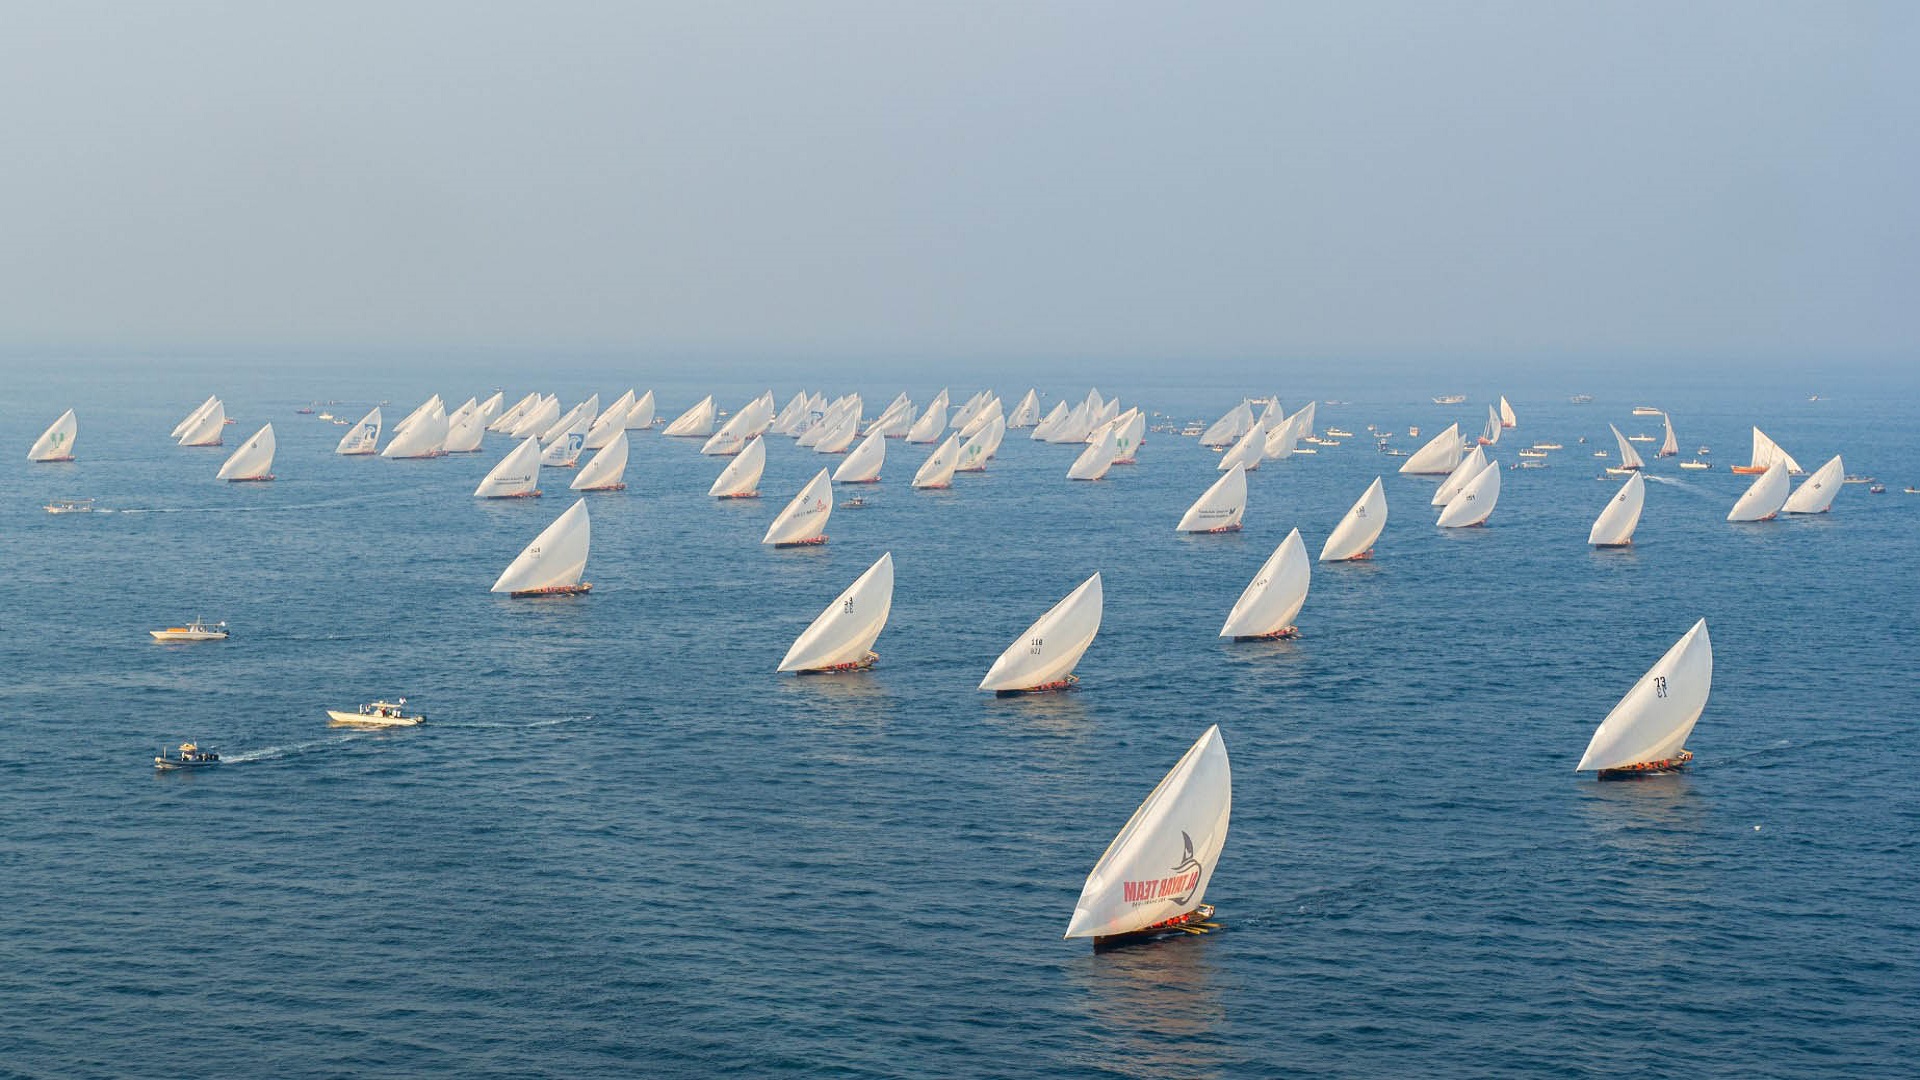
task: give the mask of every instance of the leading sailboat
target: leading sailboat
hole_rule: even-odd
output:
[[[1066,939],[1092,937],[1095,949],[1167,935],[1202,934],[1217,927],[1209,921],[1216,910],[1202,901],[1227,837],[1232,802],[1230,762],[1217,725],[1208,728],[1138,807],[1089,873],[1065,935]]]
[[[1713,661],[1707,626],[1702,618],[1648,670],[1599,725],[1575,771],[1598,771],[1601,780],[1675,771],[1692,760],[1693,755],[1683,747],[1703,710],[1711,689]]]
[[[879,657],[870,648],[884,628],[890,612],[894,581],[893,562],[888,552],[823,610],[793,644],[778,667],[778,671],[816,674],[846,672],[870,668]]]
[[[581,498],[536,537],[502,573],[491,589],[495,593],[505,593],[512,597],[575,595],[590,592],[592,585],[581,580],[589,554],[591,525],[585,499]]]

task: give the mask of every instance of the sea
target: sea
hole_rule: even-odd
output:
[[[1920,562],[1913,373],[1846,378],[1815,363],[1762,373],[1516,367],[1492,377],[1453,365],[1366,365],[691,363],[594,357],[260,356],[11,360],[1,389],[0,706],[0,1074],[16,1077],[1040,1076],[1912,1077],[1920,1067]],[[834,510],[823,547],[774,551],[759,541],[784,502],[831,459],[773,437],[760,500],[716,501],[698,441],[635,433],[625,492],[591,494],[590,596],[518,601],[488,592],[499,571],[574,499],[565,470],[543,471],[542,499],[480,502],[470,492],[509,445],[419,462],[335,456],[342,429],[297,409],[398,418],[427,397],[655,391],[663,421],[710,393],[729,411],[763,391],[861,392],[870,415],[903,390],[923,405],[940,387],[1074,401],[1094,387],[1176,428],[1269,393],[1354,437],[1254,471],[1243,532],[1178,535],[1180,514],[1217,476],[1217,453],[1164,430],[1100,483],[1065,479],[1076,450],[1011,432],[987,471],[923,493],[907,481],[933,448],[892,442],[865,508]],[[1217,723],[1233,763],[1232,826],[1208,891],[1221,931],[1099,953],[1063,935],[1088,869],[1195,738]],[[1710,624],[1715,678],[1686,774],[1607,784],[1573,770],[1595,726],[1650,665],[1699,618]],[[1216,636],[1229,608],[1273,548],[1297,527],[1311,554],[1375,476],[1384,476],[1391,517],[1371,562],[1315,566],[1296,640],[1237,644]],[[1472,435],[1501,393],[1519,416],[1493,454],[1557,440],[1546,469],[1508,471],[1487,528],[1441,531],[1428,504],[1438,479],[1399,476],[1367,426],[1409,451],[1455,420]],[[1105,617],[1072,693],[1002,699],[975,689],[996,655],[1094,571],[1104,577]],[[829,601],[886,551],[898,584],[874,670],[835,678],[777,675],[785,649]],[[1828,515],[1728,525],[1756,423],[1812,470],[1836,453],[1889,490],[1847,484]],[[1600,479],[1610,432],[1660,434],[1642,403],[1670,411],[1686,458],[1709,446],[1709,472],[1650,457],[1645,514],[1630,550],[1590,550],[1586,532],[1618,482]],[[398,694],[429,717],[421,728],[379,732],[330,729],[325,712]],[[269,421],[279,440],[272,484],[216,482],[225,455]],[[223,449],[177,448],[167,432],[214,392],[235,419]],[[31,465],[26,447],[67,407],[79,412],[76,463]],[[231,625],[227,642],[156,645],[147,632],[198,617]],[[198,773],[157,773],[153,755],[193,739],[225,760]],[[95,498],[93,514],[46,514],[55,498]]]

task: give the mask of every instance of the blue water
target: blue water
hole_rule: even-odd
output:
[[[1916,737],[1916,484],[1910,385],[1808,388],[1795,380],[1588,383],[1516,375],[1459,386],[1399,375],[1053,377],[1042,393],[1079,398],[1089,384],[1181,419],[1212,419],[1247,392],[1351,399],[1318,415],[1362,437],[1255,473],[1245,532],[1182,537],[1171,526],[1216,473],[1194,440],[1151,434],[1138,464],[1094,485],[1063,479],[1074,451],[1011,434],[989,472],[922,494],[904,483],[931,448],[893,444],[871,508],[834,513],[825,548],[774,552],[757,543],[770,517],[827,460],[774,439],[759,502],[707,499],[718,463],[687,441],[637,435],[625,493],[594,495],[589,598],[514,602],[487,593],[499,569],[572,499],[550,474],[544,499],[482,504],[468,494],[500,452],[411,463],[334,457],[340,429],[292,411],[312,399],[392,400],[391,419],[434,391],[458,402],[506,377],[477,366],[189,362],[18,369],[0,392],[0,599],[7,753],[0,764],[0,1073],[47,1076],[1101,1075],[1911,1075],[1920,1045],[1920,737]],[[1233,828],[1210,891],[1227,931],[1104,954],[1060,939],[1086,871],[1141,798],[1210,723],[1220,723],[1235,767]],[[1697,617],[1710,623],[1717,674],[1690,775],[1608,785],[1571,772],[1595,723]],[[1441,533],[1426,505],[1435,481],[1394,476],[1364,427],[1478,425],[1488,398],[1504,391],[1521,414],[1498,458],[1535,439],[1564,441],[1551,469],[1508,473],[1490,528]],[[1386,472],[1391,520],[1372,563],[1316,568],[1297,641],[1236,646],[1214,634],[1258,563],[1297,525],[1312,552],[1373,476]],[[1105,575],[1106,617],[1075,694],[1001,701],[973,689],[994,655],[1094,569]],[[1673,410],[1685,451],[1706,442],[1720,467],[1697,475],[1657,462],[1635,548],[1595,554],[1582,541],[1611,489],[1576,438],[1658,429],[1627,409],[1645,399]],[[890,549],[899,583],[877,670],[845,678],[781,678],[772,670],[795,635],[854,576]],[[1754,421],[1812,468],[1836,451],[1892,489],[1845,488],[1831,515],[1748,527],[1724,524]],[[770,385],[782,402],[797,388],[791,368],[603,366],[548,363],[541,386],[566,398],[654,386],[666,417],[710,391],[730,409]],[[174,448],[167,430],[215,390],[237,418],[228,449],[269,419],[280,437],[274,484],[226,486],[211,477],[227,451]],[[429,726],[387,734],[329,731],[323,711],[399,692],[429,712]],[[27,466],[24,448],[66,406],[81,413],[76,465]],[[935,377],[867,369],[819,387],[927,399]],[[189,737],[218,748],[230,764],[201,774],[155,774],[150,756]],[[157,647],[144,632],[196,615],[233,624],[228,643]],[[42,503],[89,495],[116,514],[48,516]],[[1028,383],[1001,370],[992,382],[1011,401]]]

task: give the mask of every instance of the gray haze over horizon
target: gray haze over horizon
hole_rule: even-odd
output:
[[[0,250],[0,349],[386,348],[609,349],[713,355],[1526,357],[1607,356],[1906,361],[1919,351],[1920,6],[1909,3],[1422,3],[1161,5],[1077,3],[424,3],[75,3],[10,5],[0,45],[0,198],[9,226]]]

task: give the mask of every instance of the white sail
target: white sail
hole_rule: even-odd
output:
[[[825,531],[833,506],[833,495],[828,472],[822,468],[783,509],[767,530],[762,543],[776,547],[824,543],[827,539]]]
[[[732,415],[728,420],[702,447],[700,453],[709,456],[730,456],[739,452],[749,440],[765,432],[771,423],[773,403],[770,392],[748,402]]]
[[[495,593],[521,594],[544,592],[567,592],[579,590],[589,554],[591,525],[585,499],[581,498],[536,537],[502,573],[490,590]]]
[[[530,438],[537,439],[561,417],[561,408],[557,396],[551,395],[544,397],[525,413],[509,432],[510,436],[517,439]]]
[[[1335,528],[1324,545],[1319,557],[1320,562],[1348,561],[1367,557],[1384,528],[1388,517],[1387,503],[1381,478],[1377,477]]]
[[[963,438],[968,437],[975,428],[974,423],[985,409],[989,401],[994,399],[990,390],[983,390],[968,399],[955,413],[951,419],[949,426],[959,432]]]
[[[1489,461],[1486,467],[1464,485],[1443,510],[1436,525],[1441,528],[1456,528],[1483,525],[1493,512],[1500,493],[1502,471],[1497,461]]]
[[[1071,407],[1064,401],[1058,401],[1042,420],[1035,425],[1029,437],[1034,441],[1050,441],[1052,433],[1063,423],[1070,413]]]
[[[552,442],[564,433],[578,431],[583,440],[586,433],[598,417],[599,403],[598,395],[594,394],[564,414],[539,433],[538,437],[543,444]]]
[[[959,461],[960,452],[959,435],[950,436],[918,469],[912,482],[912,487],[919,489],[941,489],[950,487]]]
[[[1005,434],[1006,428],[1005,418],[995,412],[990,412],[987,416],[987,423],[981,428],[959,449],[956,471],[976,472],[985,471],[987,462],[997,450]]]
[[[1103,609],[1103,595],[1100,575],[1096,573],[1047,612],[1007,648],[994,663],[978,688],[983,691],[1014,692],[1046,688],[1066,682],[1098,632]]]
[[[541,464],[550,467],[574,467],[583,451],[586,435],[590,429],[592,420],[585,413],[576,412],[569,414],[573,417],[570,426],[554,432],[542,442],[543,448]]]
[[[625,417],[625,426],[628,431],[652,429],[656,421],[656,408],[653,391],[649,390],[637,398]]]
[[[1487,466],[1488,458],[1482,446],[1474,446],[1461,460],[1437,489],[1431,499],[1430,505],[1445,507],[1461,489]]]
[[[179,440],[190,430],[194,428],[210,411],[221,402],[217,395],[212,395],[199,406],[194,409],[175,426],[170,437]]]
[[[1641,474],[1637,472],[1630,475],[1619,491],[1608,501],[1591,528],[1588,543],[1593,546],[1612,547],[1628,545],[1641,517],[1645,499],[1645,484]]]
[[[1292,530],[1261,567],[1234,605],[1218,636],[1241,640],[1280,636],[1292,630],[1293,624],[1307,597],[1310,581],[1310,565],[1297,528]]]
[[[444,402],[440,395],[434,394],[417,406],[392,427],[392,433],[397,436],[405,431],[434,408],[440,408],[444,414]]]
[[[1788,473],[1797,475],[1803,472],[1799,464],[1782,448],[1755,426],[1752,430],[1752,454],[1750,464],[1751,468],[1764,470],[1777,461],[1784,465]]]
[[[1068,470],[1067,477],[1072,480],[1096,481],[1104,477],[1119,454],[1118,438],[1110,429],[1108,433],[1100,442],[1088,444]]]
[[[891,556],[888,552],[829,604],[794,642],[776,670],[783,672],[811,672],[852,669],[869,665],[874,656],[870,649],[888,621],[894,584],[894,571]]]
[[[504,404],[504,392],[496,390],[489,398],[479,404],[478,410],[483,416],[483,423],[489,422],[500,414]]]
[[[1139,448],[1143,443],[1146,426],[1146,414],[1136,407],[1117,417],[1115,423],[1117,454],[1113,464],[1136,465]]]
[[[1442,475],[1451,473],[1461,460],[1462,448],[1458,424],[1454,423],[1434,437],[1418,451],[1405,460],[1398,471],[1403,475]]]
[[[769,431],[774,434],[789,435],[808,408],[810,398],[806,391],[797,392],[776,415]]]
[[[1206,429],[1200,439],[1202,445],[1213,447],[1225,447],[1232,444],[1252,428],[1255,421],[1250,404],[1244,400]]]
[[[708,438],[713,433],[716,409],[713,397],[708,395],[671,422],[662,432],[667,436]]]
[[[1499,400],[1499,414],[1502,427],[1507,428],[1517,428],[1517,419],[1514,411],[1506,398],[1502,395]]]
[[[963,438],[971,439],[992,424],[997,422],[1001,425],[1004,433],[1005,421],[1004,410],[998,398],[994,398],[959,429]]]
[[[796,439],[796,446],[818,450],[822,443],[837,443],[844,439],[849,443],[857,432],[864,405],[860,395],[852,394],[838,398],[822,411],[817,422],[810,424]]]
[[[477,498],[516,498],[537,496],[542,448],[537,440],[528,439],[514,443],[512,448],[488,473],[472,494]]]
[[[915,413],[911,402],[904,393],[896,397],[866,429],[867,434],[879,434],[883,437],[904,437],[911,428],[915,418]]]
[[[1695,625],[1651,667],[1608,714],[1594,733],[1575,771],[1618,769],[1673,760],[1680,754],[1710,695],[1713,664],[1712,649],[1704,618]]]
[[[488,430],[495,433],[506,434],[511,432],[530,410],[538,406],[542,399],[541,395],[536,392],[527,394],[514,405],[491,420],[488,425]]]
[[[1222,455],[1216,467],[1221,471],[1229,471],[1235,468],[1242,468],[1248,471],[1257,469],[1266,456],[1266,428],[1257,420],[1246,434]]]
[[[1844,468],[1841,456],[1837,455],[1805,480],[1787,499],[1781,508],[1784,512],[1794,514],[1816,514],[1828,512],[1835,497],[1844,483]]]
[[[1479,445],[1494,445],[1498,443],[1503,429],[1496,407],[1489,404],[1488,417],[1479,440]]]
[[[406,430],[395,435],[380,456],[391,459],[433,457],[443,453],[445,439],[449,429],[448,418],[442,409],[436,405],[432,410],[420,417]]]
[[[1781,510],[1787,500],[1791,481],[1786,464],[1776,459],[1752,484],[1741,496],[1727,516],[1728,522],[1753,522],[1770,520]]]
[[[444,442],[444,450],[448,453],[474,453],[481,449],[486,429],[486,416],[471,399],[462,410],[463,415],[449,421],[449,429]]]
[[[1295,422],[1296,434],[1303,438],[1314,435],[1316,427],[1316,411],[1317,401],[1311,399],[1289,418]]]
[[[1247,500],[1246,468],[1236,465],[1216,481],[1187,509],[1175,531],[1193,533],[1216,533],[1240,529]]]
[[[272,480],[271,469],[277,443],[271,423],[268,423],[245,442],[230,456],[216,474],[216,479],[228,481],[257,481]]]
[[[876,428],[870,431],[856,448],[850,452],[833,474],[833,480],[837,483],[869,483],[878,482],[885,457],[887,432]]]
[[[375,453],[382,426],[382,410],[376,406],[344,435],[337,446],[336,453],[343,455],[371,455]]]
[[[1663,413],[1664,435],[1663,441],[1657,455],[1659,457],[1669,457],[1678,456],[1679,452],[1678,440],[1669,415]]]
[[[812,448],[816,453],[831,454],[843,454],[858,436],[861,418],[861,407],[856,396],[854,405],[844,411],[841,419],[830,429],[823,432]]]
[[[34,442],[27,459],[32,462],[53,462],[74,460],[73,449],[77,432],[77,422],[74,410],[68,409]]]
[[[601,412],[588,431],[584,446],[588,450],[600,450],[611,444],[617,436],[627,429],[627,415],[634,403],[634,393],[629,389]]]
[[[763,437],[756,436],[738,453],[710,486],[709,495],[718,498],[739,498],[756,497],[766,462],[766,449]]]
[[[215,398],[210,408],[203,412],[200,418],[179,437],[179,446],[218,446],[222,445],[226,416],[223,402]]]
[[[1037,390],[1030,388],[1017,404],[1008,421],[1008,427],[1014,429],[1026,429],[1037,423],[1041,416]]]
[[[623,427],[616,432],[611,442],[596,452],[593,458],[581,469],[569,488],[578,491],[604,491],[625,489],[624,472],[629,456],[629,439]]]
[[[1644,468],[1644,461],[1633,446],[1615,425],[1609,424],[1610,429],[1615,436],[1619,452],[1619,461],[1618,468],[1623,469],[1636,470]]]
[[[948,391],[943,388],[928,405],[919,418],[911,427],[906,436],[906,442],[925,444],[937,441],[947,428],[949,400]]]
[[[1266,433],[1263,455],[1266,460],[1284,460],[1290,458],[1295,450],[1301,434],[1298,428],[1298,423],[1297,416],[1283,419]]]
[[[1052,428],[1046,440],[1050,443],[1085,443],[1095,426],[1093,411],[1087,402],[1084,401],[1070,410],[1065,418]]]
[[[1138,807],[1089,873],[1064,937],[1108,937],[1140,931],[1199,910],[1227,837],[1231,808],[1230,762],[1217,725],[1208,728]]]

